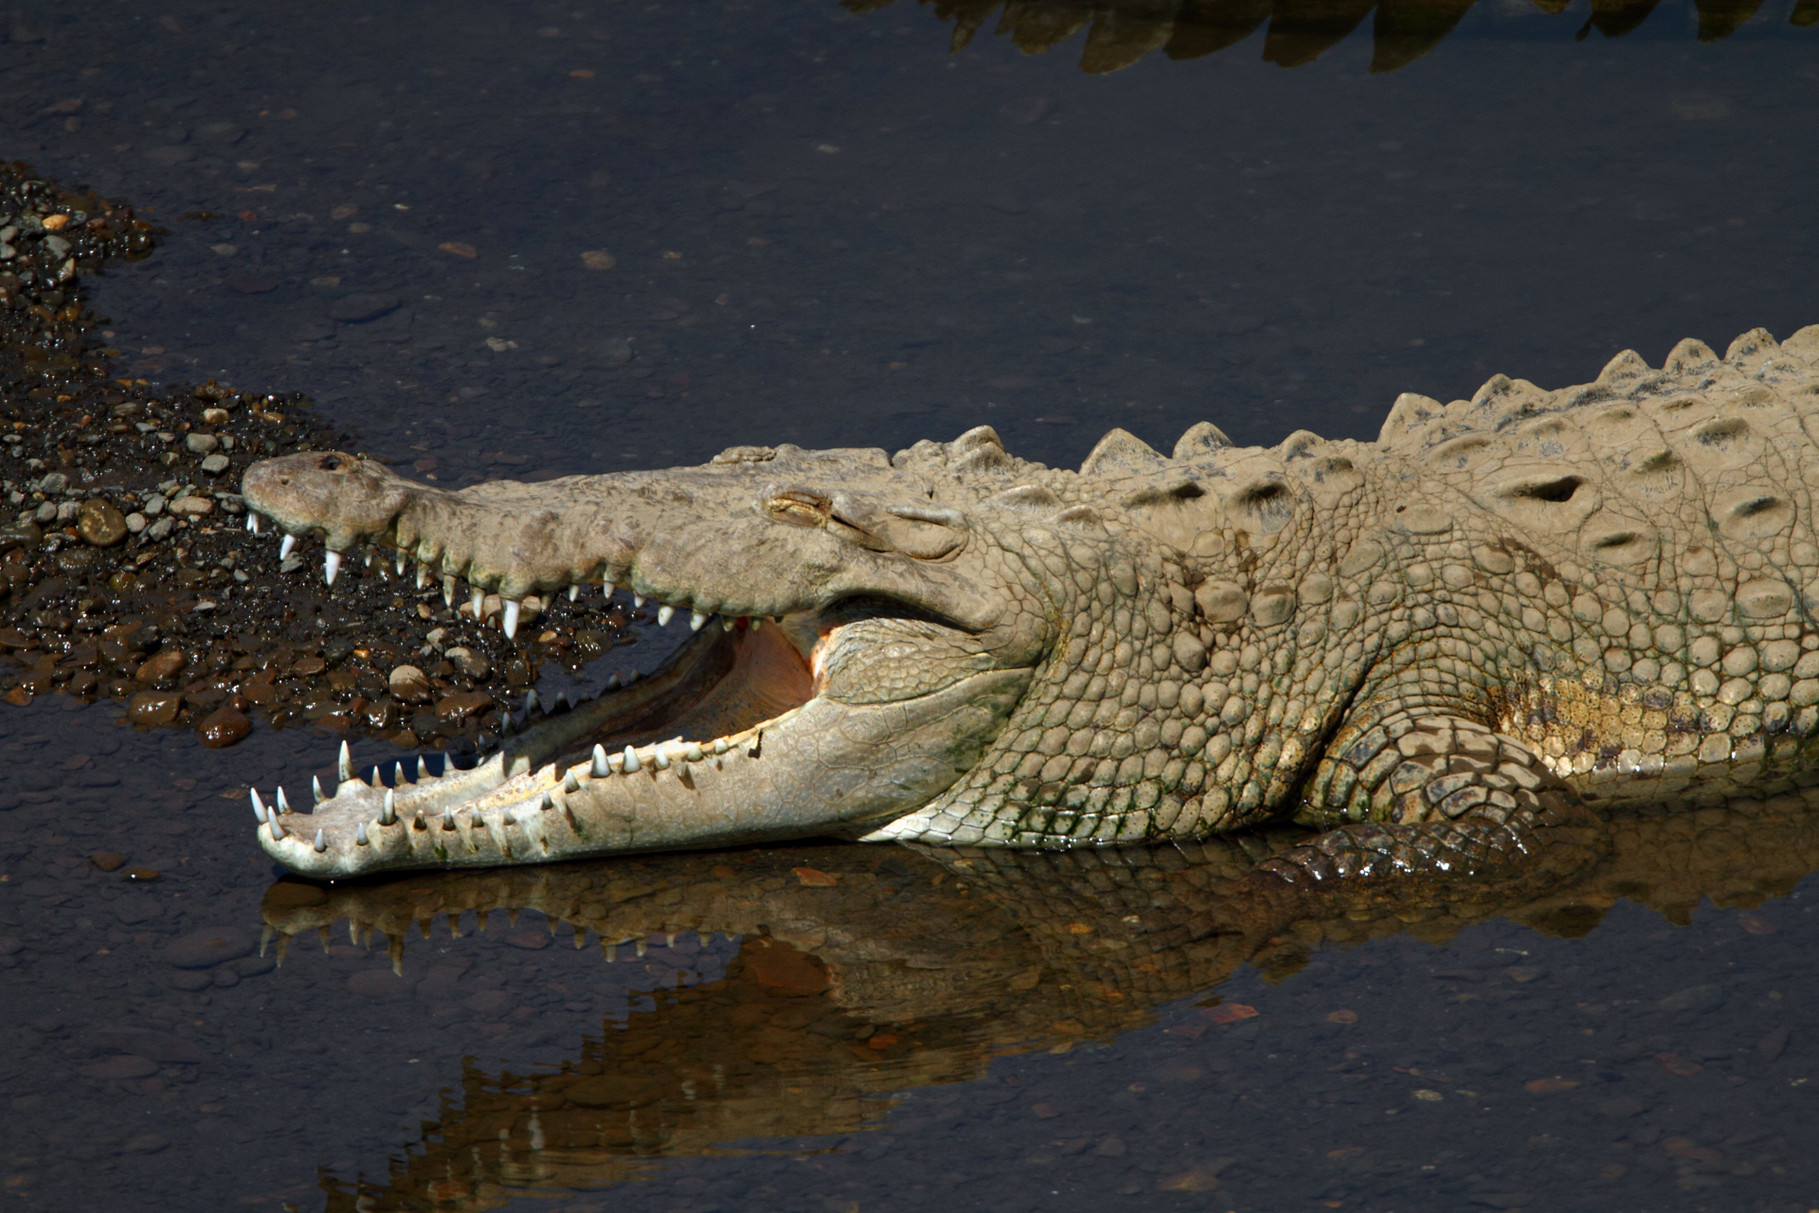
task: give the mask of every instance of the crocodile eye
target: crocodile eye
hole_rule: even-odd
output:
[[[790,489],[772,492],[765,501],[765,508],[768,513],[779,520],[807,526],[823,526],[832,515],[832,503],[829,498],[807,490]]]
[[[320,458],[317,465],[319,471],[340,471],[347,465],[344,457],[338,453],[327,453]]]

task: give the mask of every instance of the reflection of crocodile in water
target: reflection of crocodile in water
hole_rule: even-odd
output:
[[[445,874],[332,889],[283,881],[266,895],[266,924],[287,936],[326,928],[343,917],[360,935],[388,935],[403,972],[405,933],[438,917],[532,908],[600,941],[621,963],[679,933],[733,932],[744,938],[725,980],[677,990],[657,1010],[588,1038],[558,1073],[493,1075],[468,1062],[459,1090],[378,1187],[363,1185],[364,1209],[407,1208],[430,1192],[440,1208],[495,1208],[512,1189],[585,1190],[631,1178],[653,1157],[698,1154],[738,1139],[847,1133],[884,1117],[889,1092],[984,1077],[993,1056],[1106,1038],[1154,1021],[1163,1004],[1209,990],[1246,963],[1280,979],[1297,970],[1311,950],[1401,932],[1438,944],[1469,924],[1504,915],[1551,935],[1582,936],[1619,900],[1643,904],[1682,924],[1704,897],[1719,907],[1750,907],[1788,891],[1819,863],[1819,821],[1804,796],[1695,812],[1618,817],[1600,828],[1599,858],[1570,882],[1538,891],[1534,879],[1453,882],[1416,889],[1354,887],[1315,899],[1269,899],[1243,878],[1258,858],[1295,841],[1282,834],[1171,847],[1068,852],[847,847],[629,859],[608,864]],[[329,1209],[354,1208],[352,1192],[331,1193]]]
[[[1126,68],[1158,50],[1171,59],[1194,59],[1237,45],[1267,24],[1262,59],[1288,68],[1309,63],[1350,35],[1374,9],[1372,72],[1394,71],[1423,56],[1447,36],[1474,5],[1472,0],[921,0],[939,19],[953,23],[952,49],[960,50],[997,14],[996,33],[1009,36],[1020,50],[1030,54],[1045,52],[1085,30],[1081,69],[1097,74]],[[1580,37],[1594,29],[1606,36],[1620,36],[1640,26],[1655,9],[1659,0],[1593,0]],[[1716,42],[1729,36],[1757,12],[1762,0],[1695,0],[1700,42]],[[1819,0],[1797,0],[1789,19],[1796,26],[1819,25]],[[864,12],[890,7],[895,0],[844,0],[843,7]],[[1543,13],[1560,14],[1568,7],[1567,0],[1534,0]]]
[[[1324,440],[1302,430],[1271,449],[1236,449],[1210,424],[1195,425],[1167,458],[1120,429],[1103,438],[1076,473],[1013,458],[988,426],[902,451],[735,447],[701,467],[438,490],[345,455],[307,454],[256,463],[244,477],[245,500],[287,533],[325,535],[331,582],[346,550],[369,540],[431,575],[502,595],[508,635],[521,597],[605,583],[691,615],[696,634],[656,676],[535,724],[480,767],[390,787],[343,776],[309,815],[256,806],[264,849],[298,873],[336,877],[401,867],[476,866],[813,836],[1047,848],[1197,838],[1291,818],[1329,833],[1267,865],[1288,880],[1412,869],[1472,871],[1530,855],[1593,803],[1710,802],[1742,790],[1767,794],[1810,778],[1819,716],[1819,563],[1809,486],[1819,482],[1819,325],[1778,343],[1762,329],[1739,336],[1722,360],[1699,341],[1682,341],[1658,370],[1626,350],[1591,384],[1550,392],[1497,375],[1467,401],[1399,397],[1375,443]]]

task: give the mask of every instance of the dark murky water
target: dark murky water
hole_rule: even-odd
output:
[[[314,392],[333,421],[444,482],[681,463],[745,441],[898,446],[990,421],[1020,455],[1071,462],[1115,423],[1161,445],[1205,417],[1247,442],[1296,429],[1369,437],[1399,390],[1458,397],[1498,370],[1550,385],[1589,379],[1614,351],[1819,321],[1818,35],[1812,5],[1533,8],[1487,0],[1465,10],[1184,6],[1173,25],[1110,8],[1018,6],[1002,36],[984,6],[842,8],[806,1],[768,4],[29,6],[0,21],[0,154],[132,199],[172,232],[149,262],[112,271],[96,295],[137,374]],[[1543,908],[1490,905],[1255,938],[1193,874],[1018,865],[968,872],[910,852],[842,848],[608,865],[533,882],[408,881],[358,903],[273,892],[262,917],[303,933],[278,969],[254,951],[272,872],[252,846],[243,790],[328,761],[327,739],[266,731],[223,753],[49,699],[0,715],[0,1087],[5,1197],[18,1208],[871,1209],[1299,1208],[1806,1209],[1816,1202],[1813,833],[1801,814],[1718,815],[1691,837],[1637,833],[1630,856],[1668,855],[1642,877],[1621,866]],[[402,979],[335,925],[325,956],[309,929],[331,915],[394,928],[442,913],[432,939],[405,945]],[[450,938],[449,910],[527,907],[515,925]],[[637,948],[550,945],[546,913]],[[1215,851],[1185,870],[1218,873],[1238,859]]]

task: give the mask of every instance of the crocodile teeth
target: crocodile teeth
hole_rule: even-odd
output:
[[[419,563],[416,569],[415,580],[415,588],[421,590],[427,585],[429,578],[429,574],[426,566]]]
[[[689,626],[692,632],[700,629],[710,616],[700,611],[695,611],[691,613]]]
[[[259,792],[256,788],[250,788],[250,794],[251,804],[257,820],[262,823],[267,820],[268,813]]]
[[[315,851],[319,853],[326,852],[327,848],[324,832],[321,828],[317,830],[313,844]]]
[[[385,792],[379,823],[383,825],[390,825],[395,823],[397,819],[396,812],[396,792],[389,787]]]
[[[651,752],[651,759],[653,767],[658,770],[665,770],[669,768],[670,764],[669,756],[664,752],[653,748]]]
[[[356,836],[356,844],[360,846],[370,845],[365,821],[361,821],[357,823]]]
[[[607,756],[602,745],[596,744],[593,749],[590,773],[595,778],[605,778],[610,772]]]
[[[401,760],[395,763],[393,786],[399,786],[407,782],[405,766]]]
[[[478,587],[472,587],[470,599],[472,614],[476,620],[481,619],[485,598],[485,591]]]
[[[283,787],[279,786],[276,791],[275,800],[275,809],[277,813],[282,814],[290,813],[292,811]]]
[[[623,769],[628,773],[635,773],[641,769],[639,756],[631,746],[627,745],[624,750],[623,761]]]
[[[353,778],[353,771],[348,743],[344,740],[341,744],[338,755],[337,768],[338,781],[344,783]]]
[[[416,777],[418,781],[428,778],[430,774],[426,757],[419,755],[417,759],[417,764]]]
[[[312,776],[312,795],[314,804],[319,805],[329,798],[324,794],[319,777]]]
[[[455,593],[457,587],[456,578],[452,575],[444,575],[443,580],[443,590],[445,606],[452,608],[454,603]]]
[[[331,550],[325,551],[324,566],[325,583],[332,586],[339,571],[342,559],[342,554]]]
[[[508,640],[513,638],[518,625],[521,605],[519,601],[507,599],[503,603],[503,609],[501,626],[505,636]]]
[[[540,711],[542,706],[536,692],[533,688],[527,692],[524,699],[524,709],[527,715]]]
[[[690,743],[686,748],[684,752],[684,756],[687,761],[694,762],[698,762],[703,760],[705,756],[702,746],[698,743]]]
[[[645,600],[642,595],[633,594],[633,604],[635,608],[641,608],[644,604]]]
[[[577,601],[581,592],[581,588],[579,584],[571,584],[568,588],[568,598],[571,603]]]
[[[723,632],[729,632],[733,631],[736,625],[737,621],[736,617],[726,616],[721,618],[721,624]]]
[[[296,545],[297,539],[295,535],[287,533],[282,536],[279,553],[280,560],[282,561],[288,558]]]
[[[574,770],[569,770],[563,784],[563,790],[567,793],[574,793],[580,790],[580,781]]]

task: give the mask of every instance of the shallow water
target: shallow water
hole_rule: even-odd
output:
[[[1369,438],[1398,391],[1464,396],[1498,370],[1551,386],[1589,379],[1612,353],[1815,322],[1817,36],[1782,2],[1709,44],[1691,7],[1663,8],[1619,38],[1620,11],[1560,13],[1481,2],[1431,52],[1385,74],[1369,21],[1307,64],[1306,13],[1204,58],[1170,59],[1166,44],[1109,75],[1080,70],[1088,33],[1029,56],[989,21],[955,54],[953,22],[904,3],[862,13],[803,2],[735,5],[69,6],[0,23],[0,153],[132,200],[171,231],[150,261],[110,271],[95,294],[135,374],[312,392],[332,421],[443,483],[690,462],[741,442],[900,446],[990,422],[1018,455],[1075,462],[1114,424],[1162,446],[1203,417],[1245,442],[1274,442],[1294,428]],[[326,956],[306,930],[277,969],[252,951],[263,920],[313,909],[262,903],[274,875],[252,844],[244,794],[329,761],[328,739],[263,729],[229,752],[121,726],[115,709],[42,701],[0,714],[11,769],[0,783],[0,1059],[7,1196],[21,1208],[357,1207],[598,1209],[1277,1208],[1808,1209],[1815,1197],[1811,954],[1819,929],[1798,826],[1738,829],[1728,865],[1661,889],[1602,886],[1579,919],[1503,910],[1310,951],[1157,948],[1148,973],[1091,950],[1126,918],[1088,919],[1125,886],[1030,866],[1030,895],[1016,873],[959,874],[915,853],[842,848],[598,868],[641,897],[618,920],[556,886],[498,892],[523,918],[406,944],[402,977],[335,927]],[[542,930],[541,908],[650,942],[606,960]],[[1141,932],[1195,937],[1221,903],[1138,903]],[[415,895],[481,907],[494,894],[474,883]]]

